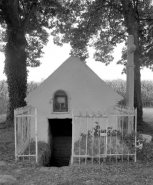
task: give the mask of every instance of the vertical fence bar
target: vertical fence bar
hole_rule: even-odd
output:
[[[121,160],[122,155],[123,154],[119,152],[122,152],[122,143],[120,143],[120,140],[122,140],[122,116],[120,114],[120,122],[119,135],[119,148],[120,148],[118,153],[119,155],[119,160]]]
[[[80,146],[81,134],[80,136],[81,132],[81,114],[80,112],[80,116],[79,129],[79,166],[80,164],[80,150],[81,150]]]
[[[24,126],[23,121],[23,111],[22,109],[22,114],[21,121],[22,125],[21,123],[22,128],[21,126],[22,138],[22,145],[24,145],[23,138],[24,140],[24,130],[23,132],[24,128],[23,124]],[[24,155],[24,151],[23,150],[23,155],[22,159],[24,160],[25,159]]]
[[[31,145],[30,147],[31,139],[31,127],[32,117],[30,115],[29,120],[29,156],[31,152]],[[32,114],[32,108],[30,113]],[[35,120],[35,117],[34,118]],[[36,147],[36,146],[35,145],[35,147]]]
[[[15,127],[14,125],[15,143],[15,160],[17,160],[19,156],[22,157],[23,160],[27,158],[29,158],[29,163],[31,158],[31,156],[35,156],[36,158],[36,162],[38,162],[38,147],[37,130],[37,112],[35,109],[35,114],[36,115],[32,115],[30,107],[26,106],[28,107],[21,107],[20,109],[16,109],[14,112],[14,121]],[[30,152],[31,152],[30,147],[31,137],[31,117],[32,117],[34,116],[35,120],[35,124],[34,122],[35,128],[35,155],[33,155]],[[20,135],[19,141],[18,139],[18,132]],[[18,145],[19,142],[19,147]],[[28,152],[29,149],[29,153]]]
[[[132,121],[133,115],[131,116],[128,115],[128,129],[130,126],[131,128],[129,129],[128,130],[128,134],[131,133],[132,130]],[[128,164],[129,162],[129,153],[130,155],[129,147],[128,149]],[[130,129],[130,133],[129,131]],[[130,124],[130,125],[129,126],[129,124]]]
[[[130,116],[131,129],[131,133],[132,133],[134,129],[133,125],[134,126],[133,124],[134,122],[134,111],[131,117]]]
[[[124,116],[122,114],[122,125],[121,129],[123,130],[121,130],[122,136],[122,163],[123,161],[123,144],[124,144],[123,140],[123,136],[124,132],[123,134],[124,122]]]
[[[31,116],[27,116],[27,131],[28,133],[27,134],[29,146],[28,149],[29,147],[29,161],[30,163],[30,158],[31,160],[30,155],[30,134],[29,136],[30,132],[30,117]],[[28,113],[28,115],[32,114],[31,113],[29,108]]]
[[[108,148],[107,150],[108,140],[108,124],[110,116],[109,114],[109,116],[106,123],[106,135],[105,139],[106,143],[105,141],[106,145],[105,157],[107,157],[108,150],[107,152]]]
[[[30,147],[31,140],[30,142],[31,138],[31,116],[29,116],[30,115],[32,115],[32,109],[30,106],[29,111],[28,120],[28,135],[29,149],[29,155],[30,157],[31,146]],[[30,158],[30,159],[31,159],[32,158]]]
[[[136,108],[134,112],[135,118],[135,153],[134,162],[136,162],[136,147],[137,133],[137,110]]]
[[[86,127],[87,131],[86,138],[86,151],[85,164],[87,164],[87,151],[88,137],[88,115],[86,111]]]
[[[36,163],[38,163],[38,140],[37,127],[37,109],[35,109],[35,135],[36,149],[35,153],[36,151]]]
[[[74,161],[73,157],[74,159],[74,130],[75,118],[73,110],[72,111],[72,145],[71,158],[71,164],[73,164],[73,159]]]
[[[112,155],[111,150],[113,146],[112,145],[112,135],[111,130],[110,128],[109,133],[110,137],[109,135],[110,139],[108,140],[110,140],[109,144],[110,148],[110,155],[109,159],[111,162],[112,158]],[[109,127],[110,127],[110,126],[109,125]]]
[[[101,141],[100,130],[100,124],[101,118],[100,115],[98,120],[99,128],[99,139],[98,137],[99,141],[99,166],[100,164],[100,145]]]
[[[116,152],[115,151],[116,155],[116,164],[117,162],[117,152],[118,154],[117,147],[117,135],[118,131],[119,127],[118,129],[118,124],[119,120],[120,120],[118,116],[116,116],[116,132],[115,136],[116,136],[115,142],[115,146]],[[120,124],[120,123],[119,122],[119,124]]]
[[[94,143],[94,137],[93,124],[95,122],[95,118],[94,113],[93,111],[93,115],[92,128],[92,165],[93,163],[93,155]]]
[[[16,110],[14,110],[14,127],[15,141],[15,161],[17,161],[17,131],[16,130],[17,128],[16,123],[17,125],[16,116]]]

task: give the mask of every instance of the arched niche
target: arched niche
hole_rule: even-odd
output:
[[[68,112],[68,97],[66,93],[62,90],[59,90],[55,92],[53,99],[53,112]]]

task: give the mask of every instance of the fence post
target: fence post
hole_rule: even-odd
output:
[[[134,52],[136,48],[136,46],[134,44],[134,39],[133,35],[129,35],[128,37],[128,41],[127,56],[127,78],[126,91],[127,101],[126,103],[128,104],[125,104],[129,107],[133,107],[134,105]]]
[[[38,144],[37,131],[37,110],[35,108],[35,135],[36,149],[36,162],[38,165]]]
[[[135,157],[134,162],[136,162],[136,149],[137,151],[136,146],[137,142],[136,144],[137,138],[137,107],[134,112],[135,118]]]
[[[86,127],[87,131],[86,138],[86,151],[85,164],[87,164],[87,155],[88,151],[87,153],[88,149],[88,113],[86,111]]]
[[[74,129],[75,119],[74,114],[72,109],[72,147],[71,151],[72,149],[71,154],[71,164],[73,164],[74,150]]]
[[[16,110],[14,110],[14,127],[15,141],[15,161],[17,161],[17,138],[15,137],[17,137],[16,133],[17,135],[16,130]]]

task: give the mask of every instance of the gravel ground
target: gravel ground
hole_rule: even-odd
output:
[[[105,184],[110,185],[133,185],[131,184],[138,185],[149,185],[153,184],[153,167],[152,169],[153,164],[130,163],[110,164],[102,164],[101,166],[97,165],[74,166],[57,168],[55,167],[29,167],[22,164],[17,165],[13,163],[0,167],[0,172],[1,176],[4,175],[11,175],[17,180],[12,182],[8,182],[7,184],[16,185],[101,185]]]

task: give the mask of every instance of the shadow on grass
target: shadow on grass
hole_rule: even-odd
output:
[[[0,162],[1,160],[6,161],[14,161],[15,146],[14,141],[14,129],[10,127],[11,128],[0,129]]]
[[[150,123],[146,122],[143,121],[143,124],[140,126],[138,126],[137,131],[142,134],[146,134],[153,135],[153,127]]]
[[[5,124],[6,118],[6,114],[1,114],[0,117],[0,125],[3,124]]]

